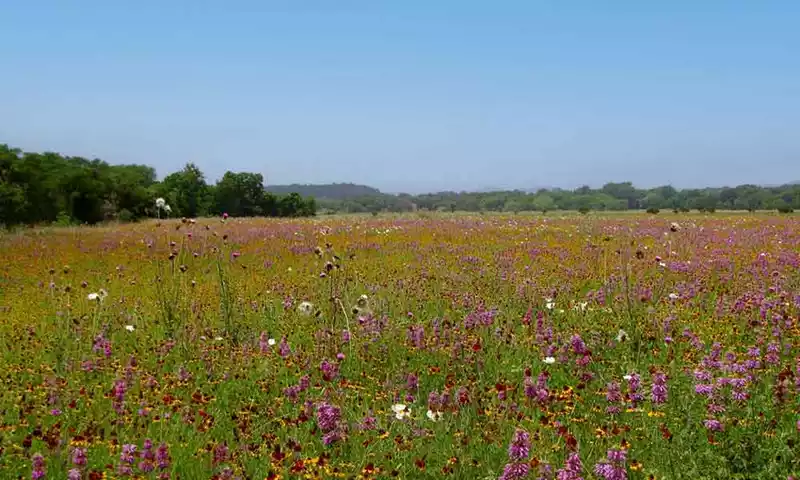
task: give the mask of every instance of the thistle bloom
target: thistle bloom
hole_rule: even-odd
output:
[[[314,307],[312,303],[307,301],[302,301],[298,306],[298,311],[301,315],[305,316],[309,316],[312,314],[313,310]]]

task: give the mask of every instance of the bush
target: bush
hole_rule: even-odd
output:
[[[650,207],[645,211],[649,214],[657,214],[661,211],[659,209],[654,207]]]
[[[60,226],[62,227],[74,225],[75,223],[68,213],[64,211],[60,211],[58,214],[56,219],[54,223],[56,226]]]
[[[134,215],[130,210],[124,208],[119,211],[118,216],[118,220],[121,222],[129,223],[135,220],[135,216]]]
[[[587,207],[580,207],[578,210],[579,213],[585,215],[588,213],[589,213],[590,209]]]
[[[794,212],[793,208],[788,206],[784,206],[777,208],[777,211],[782,214],[789,214]]]

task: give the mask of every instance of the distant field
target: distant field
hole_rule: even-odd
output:
[[[800,473],[800,340],[800,216],[720,212],[714,214],[574,213],[545,214],[451,214],[355,215],[296,220],[246,219],[144,222],[139,224],[24,230],[0,235],[0,339],[3,387],[0,391],[0,478],[27,478],[44,469],[47,478],[245,478],[534,478],[703,478],[782,479]]]

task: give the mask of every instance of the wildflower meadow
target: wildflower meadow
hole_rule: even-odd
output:
[[[82,479],[456,478],[461,479],[788,479],[800,473],[800,342],[797,337],[800,306],[800,216],[719,213],[675,215],[621,214],[574,216],[419,214],[292,219],[155,219],[136,224],[33,229],[0,234],[0,379],[0,479]]]

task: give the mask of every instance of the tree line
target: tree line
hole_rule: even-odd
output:
[[[158,182],[154,168],[144,165],[111,165],[101,160],[64,156],[53,152],[31,153],[0,144],[0,225],[56,223],[85,223],[92,224],[108,220],[133,221],[143,218],[167,215],[190,218],[215,215],[299,217],[315,215],[316,203],[313,197],[304,198],[297,193],[275,195],[265,191],[263,175],[255,173],[229,171],[215,184],[209,184],[203,173],[196,165],[189,163],[182,170],[170,174]],[[155,201],[162,198],[169,209],[158,208]]]
[[[590,211],[646,210],[654,213],[662,210],[679,211],[695,210],[712,212],[716,210],[775,210],[786,213],[800,208],[800,183],[771,187],[744,185],[733,187],[690,189],[677,189],[671,186],[664,186],[648,189],[637,188],[630,182],[606,183],[602,188],[581,187],[573,190],[557,189],[543,189],[533,192],[520,191],[472,192],[445,192],[417,195],[401,194],[397,195],[381,194],[342,198],[318,198],[318,206],[322,212],[400,212],[418,210],[443,211],[503,211],[508,212],[537,211],[544,212],[557,210]]]

